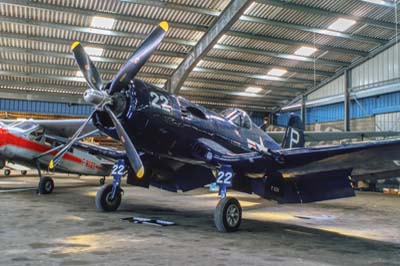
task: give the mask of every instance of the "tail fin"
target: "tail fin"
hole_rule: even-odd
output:
[[[282,148],[287,149],[287,148],[304,147],[304,125],[299,116],[296,115],[292,113],[290,116],[288,123],[282,143]]]

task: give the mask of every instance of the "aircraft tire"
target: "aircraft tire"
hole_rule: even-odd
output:
[[[214,212],[214,220],[216,228],[220,232],[232,232],[237,231],[241,223],[242,217],[242,209],[239,202],[236,198],[227,197],[220,200]]]
[[[99,183],[102,187],[105,183],[105,179],[107,178],[103,177],[99,179]]]
[[[101,211],[108,212],[116,211],[120,205],[121,203],[121,190],[118,190],[115,197],[112,201],[109,199],[111,196],[113,184],[104,184],[97,193],[95,198],[96,208]]]
[[[6,176],[10,176],[11,172],[9,169],[5,169],[4,172],[5,177]]]
[[[40,179],[38,187],[39,194],[51,194],[54,189],[54,182],[52,178],[48,176],[45,176],[41,178]]]
[[[22,170],[21,173],[21,175],[25,176],[27,173],[27,171],[26,170]]]

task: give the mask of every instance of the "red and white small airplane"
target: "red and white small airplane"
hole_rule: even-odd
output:
[[[52,178],[48,176],[42,176],[42,170],[48,170],[49,163],[55,154],[63,147],[68,137],[71,137],[76,129],[83,124],[84,120],[35,120],[13,121],[3,120],[0,124],[0,169],[5,166],[6,162],[10,162],[31,168],[37,169],[40,179],[38,190],[40,194],[48,194],[52,192],[54,188],[54,182]],[[81,149],[79,147],[72,147],[64,156],[57,168],[57,172],[68,173],[72,173],[82,175],[88,175],[101,176],[100,182],[104,183],[105,177],[110,175],[113,162],[105,158],[93,154],[88,150]],[[94,134],[96,130],[89,131],[85,133],[80,139]]]

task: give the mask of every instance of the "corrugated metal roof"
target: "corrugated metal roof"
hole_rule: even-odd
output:
[[[228,50],[216,47],[210,50],[197,66],[184,83],[191,90],[181,91],[182,95],[198,102],[216,104],[212,94],[214,89],[218,98],[226,92],[228,101],[225,106],[236,102],[251,109],[252,103],[275,102],[278,106],[282,101],[277,99],[272,100],[274,95],[284,95],[289,100],[302,91],[332,76],[340,69],[391,39],[396,34],[394,9],[355,0],[340,1],[330,0],[290,0],[291,8],[282,6],[286,1],[255,1],[242,18],[235,22],[230,31],[219,40],[218,45],[236,48]],[[82,1],[78,0],[55,0],[15,1],[5,0],[0,2],[0,88],[16,88],[20,94],[22,88],[43,89],[57,93],[70,93],[71,88],[82,93],[87,85],[76,76],[77,67],[70,53],[70,42],[80,40],[86,47],[91,45],[104,49],[103,53],[95,62],[105,80],[112,79],[125,60],[161,20],[171,21],[171,28],[165,40],[142,69],[138,76],[148,82],[159,85],[164,84],[185,57],[217,19],[219,14],[230,4],[229,0],[216,1],[212,0],[197,1],[193,0],[140,1],[136,4],[114,0],[107,1],[103,0]],[[317,31],[327,29],[339,16],[313,12],[314,8],[391,24],[394,28],[358,23],[345,32],[347,37],[333,36]],[[266,100],[250,97],[231,96],[228,92],[244,91],[248,85],[260,86],[265,90],[271,89],[271,99],[266,95]],[[93,15],[115,17],[115,23],[109,32],[96,32],[90,26]],[[284,57],[292,54],[304,44],[311,47],[315,44],[320,50],[308,57],[309,63]],[[266,75],[271,68],[287,69],[286,82],[261,80],[250,76],[254,74]],[[309,80],[308,84],[298,83],[291,80]],[[313,58],[319,59],[314,63]]]

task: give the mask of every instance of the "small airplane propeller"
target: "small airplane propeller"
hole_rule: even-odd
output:
[[[95,66],[81,44],[77,41],[73,43],[71,47],[77,63],[91,89],[87,90],[84,95],[85,101],[96,106],[96,110],[91,113],[87,119],[72,137],[68,143],[54,157],[49,164],[51,171],[58,164],[63,156],[75,142],[96,111],[103,110],[108,114],[125,149],[127,157],[132,168],[135,172],[137,177],[140,178],[144,176],[144,169],[143,164],[137,151],[130,138],[111,108],[113,104],[113,100],[112,95],[128,87],[129,82],[133,79],[154,51],[164,38],[169,27],[168,23],[163,20],[159,25],[143,42],[129,58],[113,79],[108,89],[103,84],[103,82]]]

